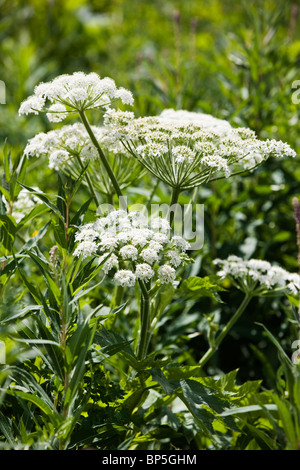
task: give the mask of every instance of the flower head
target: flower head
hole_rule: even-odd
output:
[[[133,105],[133,97],[131,92],[122,88],[117,88],[113,79],[106,77],[101,79],[100,76],[95,73],[86,74],[82,72],[76,72],[70,75],[61,75],[49,82],[39,84],[34,90],[34,94],[25,100],[21,105],[19,109],[19,115],[32,113],[37,114],[42,111],[48,111],[47,116],[51,122],[58,122],[62,120],[67,116],[69,112],[80,111],[97,108],[110,109],[111,104],[120,99],[124,105]],[[46,108],[47,100],[51,103],[50,107]]]
[[[122,112],[116,116],[108,113],[105,119],[106,129],[103,135],[104,144],[120,142],[125,150],[139,160],[144,167],[158,178],[174,188],[179,188],[183,190],[193,188],[216,178],[227,178],[242,171],[251,170],[269,158],[294,157],[296,154],[289,145],[280,141],[271,140],[261,141],[251,129],[243,128],[233,129],[228,122],[203,113],[191,113],[184,111],[165,110],[160,116],[153,116],[134,118],[125,116],[122,120]]]
[[[169,226],[168,221],[161,218],[153,219],[150,224],[141,212],[128,212],[121,210],[114,210],[105,217],[98,218],[95,222],[84,225],[79,229],[75,237],[77,245],[73,255],[85,257],[92,256],[99,256],[99,262],[104,262],[103,270],[106,275],[112,270],[117,270],[113,278],[118,284],[125,286],[132,286],[137,281],[158,281],[163,284],[175,282],[178,268],[186,263],[191,261],[185,252],[190,245],[181,237],[174,237],[170,239],[166,234],[166,230]]]
[[[293,293],[296,293],[300,291],[300,275],[296,273],[290,273],[281,267],[276,265],[273,265],[267,261],[254,259],[246,260],[234,255],[230,255],[226,260],[218,259],[213,260],[215,264],[221,267],[217,274],[222,278],[229,277],[240,290],[253,295],[257,295],[264,294],[271,290],[276,291],[288,290]]]

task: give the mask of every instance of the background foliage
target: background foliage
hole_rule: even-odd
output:
[[[21,101],[31,94],[35,85],[64,73],[72,73],[79,70],[112,77],[118,86],[124,86],[134,93],[136,115],[158,114],[166,108],[205,112],[230,121],[233,125],[250,127],[262,138],[274,138],[288,142],[298,153],[300,145],[299,128],[300,105],[292,102],[293,82],[299,78],[300,52],[299,5],[293,0],[235,2],[224,0],[149,1],[103,0],[0,0],[0,79],[6,84],[6,104],[0,105],[0,143],[2,151],[1,171],[10,190],[14,191],[13,171],[22,171],[16,168],[26,141],[38,132],[50,130],[50,123],[40,116],[18,118],[18,109]],[[211,260],[233,254],[276,261],[290,271],[298,271],[296,238],[292,204],[292,198],[299,195],[300,172],[298,158],[293,161],[269,161],[253,174],[241,178],[199,188],[198,202],[205,204],[205,241],[203,249],[196,253],[193,275],[214,275]],[[228,373],[237,369],[237,383],[260,380],[264,388],[279,391],[284,387],[277,371],[282,363],[282,356],[259,323],[263,323],[279,340],[284,351],[290,358],[296,330],[290,307],[283,299],[253,300],[244,315],[207,366],[207,374]],[[184,302],[180,298],[167,307],[154,341],[156,349],[173,348],[175,358],[184,365],[195,366],[207,348],[206,331],[208,317],[223,325],[240,302],[239,295],[220,292],[224,304],[216,304],[209,296]],[[95,383],[102,387],[102,406],[93,404],[92,414],[87,411],[83,426],[88,430],[101,417],[103,425],[103,439],[98,446],[112,448],[121,444],[126,435],[131,404],[114,409],[104,403],[121,403],[125,392],[118,383],[117,364],[113,357],[103,383],[104,371],[100,359],[90,393],[100,393]],[[28,306],[33,296],[39,305],[43,304],[42,293],[34,291],[32,286],[50,282],[35,259],[31,258],[25,272],[20,271],[13,278],[14,291],[3,282],[1,286],[1,314],[18,317],[17,300],[21,298]],[[57,176],[33,158],[24,169],[21,180],[29,187],[37,186],[50,195],[56,195]],[[46,232],[43,217],[35,217],[24,235],[30,247],[37,246],[38,253],[46,253],[55,242],[53,235]],[[24,403],[9,396],[5,419],[22,416],[19,426],[20,441],[24,440],[33,412],[31,407],[21,413]],[[148,442],[155,442],[155,423],[162,422],[159,413],[169,405],[163,400],[147,412],[154,429],[148,428]],[[110,292],[101,286],[89,295],[89,308],[95,308],[100,303],[110,306]],[[127,338],[137,311],[130,311],[128,323],[122,320],[122,311],[114,317],[119,334]],[[28,360],[28,349],[12,344],[9,350],[11,364]],[[60,443],[69,441],[66,423],[54,415],[50,426],[59,430]],[[65,407],[74,406],[77,390],[82,379],[87,383],[92,379],[78,370],[78,384],[75,377],[74,397],[66,399]],[[74,218],[81,215],[77,212],[89,195],[79,190],[72,208]],[[171,427],[175,444],[182,447],[180,425],[172,415]],[[52,373],[60,375],[60,362],[46,366],[42,382],[48,382]],[[138,188],[131,188],[132,201],[145,203],[148,193],[139,192]],[[205,443],[193,439],[196,431],[187,424],[184,433],[191,432],[190,446],[205,447]],[[40,439],[48,442],[52,431],[38,422]],[[23,374],[32,373],[38,375],[39,361],[33,359]],[[84,442],[83,434],[77,439],[76,418],[70,425],[74,433],[70,442]],[[188,401],[195,385],[186,383],[180,389]],[[96,338],[101,346],[121,342],[106,338],[103,331],[102,336]],[[62,295],[70,300],[76,290],[76,279],[72,288],[65,287]],[[230,442],[236,448],[246,447],[249,443],[245,437]],[[81,344],[79,339],[73,358],[60,358],[71,368]],[[55,296],[50,301],[61,309],[66,304]],[[110,413],[116,418],[115,429],[109,429]],[[44,327],[33,323],[27,326],[34,336],[34,329]],[[166,188],[160,185],[160,199],[164,200]],[[147,439],[141,434],[139,445],[143,448]],[[22,284],[26,278],[28,290],[24,295]],[[291,434],[290,439],[297,448],[299,441]],[[35,406],[53,406],[49,401],[44,405],[36,400]],[[253,431],[255,417],[246,426]],[[136,427],[140,426],[142,416],[136,416]],[[82,403],[79,398],[75,408],[80,412]],[[263,438],[264,445],[271,446],[269,438]],[[283,438],[274,427],[278,442]],[[20,388],[24,378],[17,377]],[[2,325],[1,338],[7,333]],[[57,384],[57,396],[63,392]],[[52,224],[58,224],[53,213]],[[45,399],[44,388],[39,399]],[[151,180],[145,181],[151,189]],[[25,398],[19,389],[19,398]]]

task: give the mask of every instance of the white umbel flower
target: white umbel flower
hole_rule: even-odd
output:
[[[273,265],[267,261],[254,259],[246,260],[234,255],[230,255],[226,260],[218,259],[214,259],[214,264],[220,267],[219,271],[216,273],[222,278],[229,277],[236,283],[237,287],[245,292],[259,295],[271,290],[277,291],[288,290],[293,293],[299,292],[300,282],[300,275],[296,273],[291,273],[277,265]]]
[[[81,256],[83,260],[84,259],[95,254],[97,250],[97,243],[89,239],[82,241],[75,250],[74,252],[74,256],[77,257]]]
[[[129,259],[134,261],[135,260],[137,259],[138,254],[138,250],[135,246],[131,245],[124,245],[120,250],[120,254],[122,258],[122,259],[127,260]]]
[[[45,105],[48,100],[54,106],[62,105],[66,107],[66,112],[82,111],[90,109],[99,108],[109,109],[112,102],[119,100],[126,105],[133,105],[134,100],[131,92],[123,88],[117,88],[113,79],[107,77],[102,79],[95,73],[85,74],[82,72],[76,72],[70,75],[65,74],[57,77],[51,81],[46,83],[42,83],[35,88],[34,94],[22,103],[19,109],[19,115],[32,113],[36,114],[45,109]],[[57,114],[51,117],[53,109],[50,106],[48,116],[52,121],[57,122]]]
[[[45,102],[46,101],[42,98],[37,96],[32,96],[22,102],[19,109],[19,114],[20,116],[24,114],[27,115],[31,113],[34,114],[38,115],[40,111],[44,108]]]
[[[108,118],[106,133],[110,141],[119,141],[127,152],[137,159],[148,171],[173,188],[183,190],[191,189],[214,179],[226,178],[242,172],[252,170],[269,158],[295,157],[296,153],[288,144],[280,141],[271,140],[261,141],[251,129],[243,128],[233,129],[230,124],[225,121],[203,113],[190,113],[183,111],[166,110],[159,116],[142,117],[128,120],[127,125],[121,125],[115,120]]]
[[[143,263],[136,265],[136,267],[135,274],[137,278],[145,281],[149,281],[155,274],[154,270],[153,270],[149,264],[145,263]]]
[[[141,258],[148,263],[152,265],[153,263],[157,262],[159,258],[159,254],[158,251],[150,247],[147,247],[141,251]]]
[[[74,238],[77,244],[74,256],[99,256],[99,262],[103,263],[103,272],[112,278],[112,270],[118,270],[113,277],[114,281],[120,285],[131,287],[137,281],[168,283],[174,284],[176,277],[176,269],[184,263],[192,262],[185,252],[189,248],[189,244],[181,237],[175,237],[171,239],[164,233],[169,226],[168,222],[162,218],[156,218],[154,226],[140,213],[121,210],[114,210],[105,217],[100,217],[94,222],[81,226]]]
[[[58,129],[52,130],[47,133],[40,133],[28,141],[24,153],[28,158],[46,156],[49,160],[49,168],[57,170],[63,168],[67,168],[67,165],[74,161],[74,156],[78,156],[83,162],[92,161],[98,158],[97,150],[91,142],[90,138],[82,123],[76,123],[71,125],[66,125]],[[92,125],[93,133],[100,139],[101,129]],[[56,115],[60,118],[63,114],[53,112],[50,117],[57,123]],[[56,104],[51,107],[58,110],[61,105]]]
[[[176,272],[174,268],[169,265],[165,264],[165,265],[159,267],[158,272],[158,276],[162,284],[165,284],[172,283],[175,281],[176,277]]]
[[[136,281],[136,277],[134,273],[132,271],[128,270],[118,270],[114,276],[114,279],[118,285],[125,287],[132,287],[134,286]]]
[[[189,249],[190,247],[190,243],[188,242],[182,237],[178,235],[174,235],[171,240],[175,247],[179,248],[183,251],[185,251]]]

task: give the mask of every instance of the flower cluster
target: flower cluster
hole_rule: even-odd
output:
[[[24,150],[24,155],[28,158],[45,156],[48,160],[48,167],[57,171],[61,171],[71,174],[74,178],[78,178],[84,166],[89,163],[91,176],[95,189],[105,194],[110,194],[114,191],[111,183],[101,165],[101,161],[97,149],[93,143],[85,127],[82,123],[77,122],[45,133],[41,132],[29,140]],[[130,154],[125,152],[119,141],[114,146],[110,146],[108,151],[105,146],[104,151],[115,173],[121,188],[127,187],[132,181],[136,181],[144,175],[144,171],[137,159],[133,158]],[[103,142],[105,130],[103,126],[91,126],[91,129],[98,142]],[[123,159],[127,159],[126,164]],[[86,184],[85,179],[82,184]]]
[[[21,103],[19,110],[19,115],[27,114],[31,113],[36,114],[46,111],[48,119],[53,122],[59,122],[66,118],[69,112],[80,111],[97,108],[109,109],[112,102],[119,100],[124,104],[133,105],[133,97],[131,92],[123,88],[117,88],[113,79],[106,77],[101,79],[96,73],[85,74],[82,72],[76,72],[71,75],[61,75],[49,82],[39,84],[34,90],[34,94]],[[50,103],[50,107],[46,108],[47,99]]]
[[[151,173],[171,186],[177,188],[188,189],[199,185],[215,178],[228,177],[237,172],[251,170],[270,157],[280,158],[284,156],[295,157],[296,154],[289,145],[280,141],[270,140],[260,141],[252,130],[245,128],[233,128],[227,122],[202,113],[190,113],[186,111],[179,111],[167,110],[158,116],[134,118],[132,113],[125,113],[121,111],[106,114],[105,119],[106,130],[103,145],[116,145],[116,142],[121,141],[125,149],[141,162]]]
[[[194,112],[183,110],[165,109],[158,117],[160,121],[164,121],[168,122],[173,121],[181,123],[193,123],[200,126],[204,129],[214,130],[221,134],[225,134],[232,129],[231,125],[228,121],[220,119],[206,113]]]
[[[281,267],[276,265],[272,265],[268,261],[255,259],[245,260],[235,255],[231,255],[226,260],[218,259],[213,260],[215,264],[221,267],[217,274],[223,278],[227,277],[231,279],[237,287],[246,293],[259,294],[265,293],[271,289],[279,290],[279,291],[287,289],[294,294],[298,293],[300,290],[300,275],[296,273],[290,273]]]
[[[123,286],[133,286],[139,280],[147,283],[151,281],[158,281],[162,284],[176,283],[176,269],[183,265],[191,260],[186,253],[190,246],[188,242],[178,235],[170,237],[170,225],[166,219],[154,218],[149,224],[146,217],[140,212],[127,212],[121,209],[112,211],[105,217],[100,217],[93,223],[89,223],[81,227],[76,235],[77,246],[74,252],[75,256],[84,258],[94,255],[99,255],[99,262],[103,263],[103,270],[106,275],[115,268],[114,279],[117,284]]]
[[[46,133],[41,132],[31,139],[30,139],[25,148],[24,153],[27,157],[37,156],[35,157],[46,156],[49,158],[49,168],[57,170],[69,163],[77,155],[79,156],[83,163],[85,163],[90,160],[95,160],[98,156],[96,147],[92,143],[88,134],[83,124],[79,123],[77,123],[70,125],[66,125],[61,128],[50,131]],[[92,126],[92,129],[96,138],[100,140],[103,131],[101,127]]]

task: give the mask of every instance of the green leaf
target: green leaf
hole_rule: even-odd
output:
[[[21,186],[33,194],[41,200],[52,212],[56,214],[61,221],[64,222],[64,219],[60,211],[50,200],[45,193],[41,192],[39,192],[33,188],[30,187],[23,184],[19,182],[20,186]]]
[[[37,246],[37,242],[42,239],[46,234],[50,225],[50,222],[47,222],[38,232],[35,236],[30,238],[23,246],[21,252],[20,250],[20,254],[29,250],[36,246]],[[19,230],[19,226],[18,225],[17,230]]]
[[[219,416],[227,416],[243,414],[247,413],[260,412],[264,410],[264,408],[271,411],[277,411],[277,405],[273,404],[265,404],[264,406],[260,405],[251,405],[231,408],[222,412]]]
[[[72,218],[70,222],[70,224],[76,226],[76,225],[80,225],[83,221],[83,218],[87,211],[93,199],[93,197],[89,199],[83,204],[82,204],[76,213]]]
[[[5,214],[0,214],[0,241],[9,252],[12,248],[14,243],[16,231],[17,231],[17,226],[15,221],[13,217],[9,215]]]
[[[261,450],[277,450],[276,440],[275,440],[271,437],[263,430],[259,429],[258,427],[251,424],[242,420],[241,419],[241,423],[245,425],[244,426],[243,428],[248,437],[252,436],[259,446]]]
[[[46,213],[49,212],[49,208],[45,207],[44,205],[38,204],[29,212],[29,213],[22,218],[17,227],[17,231],[18,231],[24,228],[25,225],[30,221],[36,217]]]
[[[70,197],[73,198],[78,190],[81,184],[86,172],[89,165],[89,161],[82,169],[78,177],[75,181],[72,181],[71,191],[70,193]],[[91,198],[90,202],[92,200]]]
[[[287,355],[278,341],[274,336],[268,329],[265,325],[262,324],[257,322],[256,324],[262,326],[265,331],[267,336],[276,347],[280,355],[284,361],[289,367],[293,367],[293,364],[291,360]]]
[[[150,371],[153,381],[158,382],[156,383],[160,384],[164,391],[167,395],[172,395],[176,389],[179,385],[179,383],[172,383],[167,379],[162,371],[158,368],[155,368]]]
[[[52,408],[45,403],[42,399],[35,395],[17,390],[14,391],[15,395],[16,395],[22,399],[28,401],[32,402],[34,404],[49,418],[51,422],[55,425],[57,424],[57,418]]]
[[[60,297],[61,295],[60,290],[56,284],[48,273],[48,266],[41,258],[41,257],[36,254],[32,251],[25,250],[25,254],[26,252],[36,264],[39,268],[42,274],[51,293],[55,298],[57,302],[58,306],[60,302]]]
[[[296,429],[293,420],[291,412],[289,403],[281,399],[276,394],[272,394],[273,399],[278,410],[279,415],[286,437],[289,442],[289,447],[294,450],[299,450],[299,441],[296,433]]]
[[[88,331],[88,335],[85,335],[85,342],[82,347],[74,368],[70,376],[71,378],[69,386],[69,397],[67,392],[65,399],[65,404],[71,403],[76,396],[78,389],[84,375],[86,367],[86,356],[88,352],[92,342],[95,332],[96,324],[93,329]]]
[[[119,352],[123,351],[132,356],[135,357],[130,345],[134,340],[127,340],[118,334],[112,331],[108,330],[104,327],[102,327],[101,331],[96,333],[94,340],[96,344],[101,346],[100,352],[106,356],[111,356]]]
[[[33,297],[37,303],[37,304],[41,304],[41,297],[40,293],[35,287],[35,286],[28,281],[26,275],[20,266],[18,264],[18,270],[22,279],[28,290]]]
[[[224,291],[224,288],[218,284],[216,276],[207,276],[202,278],[196,276],[192,276],[183,281],[179,289],[179,293],[182,293],[196,298],[206,296],[204,297],[209,297],[219,302],[222,302],[217,292],[218,291]]]
[[[51,408],[55,413],[56,411],[54,405],[48,395],[44,390],[40,384],[36,381],[32,374],[31,374],[21,367],[19,366],[13,366],[9,369],[11,369],[11,373],[14,380],[20,385],[26,388],[30,393],[37,392],[39,397],[44,401],[47,406]]]
[[[14,448],[16,443],[12,431],[12,425],[9,419],[0,411],[0,429],[2,433],[7,440],[9,444],[12,448]]]
[[[1,314],[0,319],[0,324],[6,323],[12,320],[25,316],[34,312],[40,311],[43,307],[39,305],[30,305],[28,306],[23,308],[23,309],[15,311],[13,310],[8,311],[5,315]]]
[[[187,379],[193,377],[200,377],[203,373],[203,369],[199,366],[183,366],[180,365],[176,366],[167,366],[164,370],[164,376],[170,381],[175,381],[183,379]]]
[[[224,399],[220,392],[203,385],[200,382],[188,379],[189,380],[181,380],[180,383],[181,389],[187,406],[200,425],[208,429],[211,434],[213,433],[213,429],[212,424],[215,419],[219,419],[222,412],[227,408],[231,407],[231,404],[228,400]],[[233,420],[225,417],[224,424],[232,430],[239,431]]]

